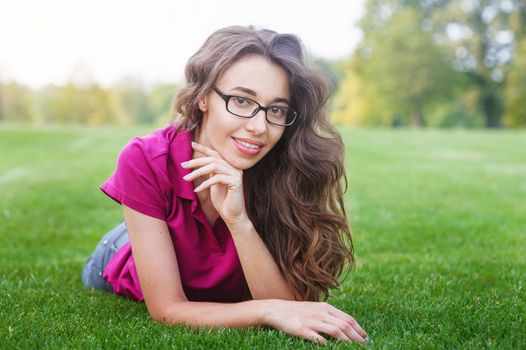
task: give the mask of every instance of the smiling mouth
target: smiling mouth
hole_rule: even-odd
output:
[[[232,138],[237,146],[238,150],[248,155],[255,155],[259,153],[263,147],[263,145],[256,144],[245,141],[240,140],[233,137],[234,138]]]
[[[255,149],[257,149],[262,148],[260,146],[249,143],[235,139],[236,141],[237,142],[242,145],[248,148]]]
[[[234,140],[240,144],[246,147],[254,149],[258,149],[263,147],[264,145],[263,143],[259,141],[255,141],[233,137]]]

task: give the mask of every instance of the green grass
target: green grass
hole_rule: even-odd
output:
[[[353,232],[357,266],[340,290],[333,293],[331,303],[351,313],[369,333],[375,348],[464,348],[526,348],[526,132],[500,131],[342,130],[347,148],[347,167],[350,181],[346,200]],[[80,271],[102,234],[117,224],[122,217],[120,208],[97,188],[112,173],[119,151],[132,136],[147,134],[152,128],[121,128],[33,127],[0,125],[0,348],[259,348],[319,348],[315,345],[270,329],[202,331],[198,332],[151,322],[144,305],[104,292],[87,290],[80,284]],[[362,348],[354,344],[342,344],[334,341],[324,348]]]

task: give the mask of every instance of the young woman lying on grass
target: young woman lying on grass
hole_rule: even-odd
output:
[[[297,36],[237,26],[217,30],[188,61],[185,72],[187,84],[176,96],[174,122],[145,136],[132,139],[122,150],[114,174],[99,188],[123,206],[124,222],[105,235],[84,267],[81,280],[85,286],[108,290],[144,302],[153,320],[170,324],[183,323],[190,326],[239,327],[266,325],[309,340],[326,343],[325,334],[340,340],[365,343],[368,335],[350,315],[320,300],[326,298],[330,289],[338,287],[337,278],[347,262],[350,268],[354,264],[351,235],[346,222],[341,183],[344,178],[343,147],[339,133],[328,123],[325,106],[328,96],[327,84],[320,74],[305,65],[302,44]]]

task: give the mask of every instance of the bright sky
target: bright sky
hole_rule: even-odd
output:
[[[50,83],[64,84],[78,66],[84,66],[93,78],[105,87],[127,75],[139,76],[148,85],[157,82],[175,82],[183,79],[186,61],[215,29],[236,24],[245,25],[252,24],[282,33],[291,33],[299,35],[308,50],[317,56],[333,59],[348,57],[362,36],[355,24],[363,13],[363,0],[326,0],[322,1],[288,0],[264,0],[257,2],[238,0],[189,0],[183,1],[165,0],[0,0],[0,81],[16,80],[37,88]]]

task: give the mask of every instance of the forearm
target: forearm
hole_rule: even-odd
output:
[[[264,308],[270,301],[262,300],[253,300],[237,303],[192,302],[186,301],[182,301],[169,305],[160,315],[151,315],[155,320],[159,322],[171,324],[183,323],[194,328],[208,326],[215,328],[223,327],[236,328],[244,328],[261,325],[265,324]]]
[[[274,298],[278,299],[295,300],[294,294],[292,289],[286,281],[279,268],[268,249],[258,234],[250,221],[242,225],[229,227],[231,231],[244,274],[251,293],[254,299],[270,299]]]

